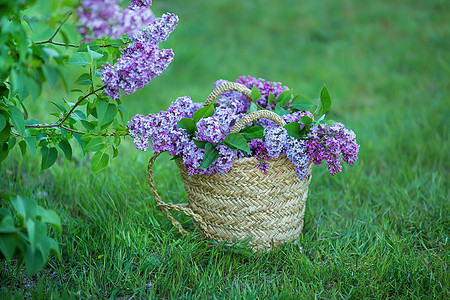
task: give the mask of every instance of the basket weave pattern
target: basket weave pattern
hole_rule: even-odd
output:
[[[163,202],[157,191],[154,181],[152,168],[159,153],[155,153],[150,159],[148,166],[148,181],[157,204],[157,208],[165,213],[174,226],[183,234],[189,234],[172,215],[170,211],[181,211],[192,218],[202,231],[206,238],[218,241],[235,242],[251,237],[249,244],[255,250],[271,249],[283,243],[299,237],[303,227],[303,219],[308,190],[311,179],[312,162],[310,163],[307,177],[302,180],[297,177],[293,166],[284,154],[276,159],[270,159],[267,174],[256,168],[259,163],[255,157],[237,159],[230,170],[226,174],[204,175],[188,175],[185,167],[180,159],[176,159],[188,198],[188,204],[173,204]],[[286,125],[282,118],[274,112],[265,110],[260,110],[246,115],[234,125],[230,132],[238,132],[247,124],[255,120],[262,118],[270,119],[280,126]],[[222,93],[228,91],[237,91],[242,93],[251,100],[251,92],[243,85],[232,83],[228,83],[219,87],[211,93],[206,102],[210,103]]]
[[[245,158],[235,161],[233,166],[228,173],[212,175],[189,175],[181,161],[177,160],[177,164],[184,182],[190,208],[195,213],[201,216],[206,226],[203,230],[206,237],[214,240],[231,242],[243,240],[248,237],[252,238],[249,244],[259,249],[270,248],[299,237],[303,226],[303,218],[309,183],[311,179],[310,175],[302,181],[295,174],[294,167],[284,155],[277,159],[269,160],[269,168],[266,174],[257,169],[258,161],[254,158]]]

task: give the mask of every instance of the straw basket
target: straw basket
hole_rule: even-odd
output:
[[[173,224],[182,234],[188,234],[176,219],[171,215],[170,211],[181,211],[192,218],[199,227],[206,238],[214,240],[231,242],[240,241],[250,237],[249,245],[255,250],[267,250],[299,237],[303,226],[303,219],[308,190],[311,179],[311,173],[312,165],[310,164],[307,177],[301,180],[296,176],[294,168],[285,155],[269,160],[269,168],[266,174],[257,169],[258,160],[254,157],[237,159],[228,173],[211,175],[189,175],[180,159],[176,160],[182,178],[184,182],[188,200],[188,204],[178,204],[164,203],[158,193],[154,183],[152,167],[159,153],[155,153],[150,159],[148,166],[148,180],[159,210],[164,211]],[[247,124],[257,119],[264,118],[272,120],[281,127],[286,124],[282,118],[271,111],[261,110],[248,114],[235,124],[231,131],[238,132]],[[208,104],[215,100],[222,93],[228,91],[239,91],[251,100],[251,92],[245,86],[235,83],[227,83],[219,87],[211,93],[206,102]]]

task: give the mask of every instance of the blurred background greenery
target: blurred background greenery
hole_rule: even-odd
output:
[[[244,261],[231,255],[206,252],[201,243],[181,238],[155,208],[146,180],[145,169],[150,153],[136,150],[129,140],[120,146],[120,155],[101,174],[91,174],[87,160],[78,156],[70,162],[62,160],[49,170],[39,173],[39,157],[22,159],[18,150],[2,164],[1,192],[25,194],[38,198],[41,203],[58,208],[66,228],[62,241],[63,264],[52,263],[48,269],[57,273],[45,279],[74,292],[82,287],[82,295],[110,296],[142,289],[150,275],[160,278],[153,283],[156,295],[175,296],[181,293],[201,293],[201,288],[210,285],[210,291],[219,295],[240,295],[242,284],[250,287],[250,295],[275,297],[283,286],[310,296],[320,294],[330,298],[336,290],[361,297],[379,295],[390,297],[410,295],[444,297],[449,295],[448,282],[450,211],[448,201],[450,87],[450,2],[445,0],[313,1],[227,0],[155,1],[152,7],[157,17],[168,10],[178,15],[181,23],[163,46],[174,49],[175,59],[168,69],[141,91],[122,98],[131,115],[155,113],[164,109],[179,96],[189,95],[196,101],[204,101],[217,79],[235,80],[239,75],[249,75],[283,83],[295,91],[316,100],[324,83],[332,95],[333,106],[327,118],[338,120],[355,131],[361,148],[359,161],[353,167],[345,167],[343,173],[331,177],[324,166],[315,168],[308,200],[301,246],[307,250],[307,264],[300,253],[292,250],[266,257],[267,262],[256,259]],[[155,169],[159,188],[165,201],[185,201],[184,191],[176,167],[168,158],[160,158]],[[148,251],[164,253],[169,247],[177,261],[161,261],[164,267],[153,266]],[[30,114],[38,116],[56,94],[48,89]],[[183,271],[182,263],[185,258],[188,265],[200,267],[195,280]],[[112,265],[104,264],[96,258],[104,254],[116,262]],[[140,260],[138,270],[146,276],[127,267],[135,258]],[[269,280],[276,273],[276,287],[259,284]],[[176,214],[177,218],[193,228],[189,218]],[[277,263],[285,259],[292,263],[285,266]],[[181,239],[185,249],[174,247]],[[307,274],[301,272],[304,268],[314,270]],[[194,263],[189,253],[198,255]],[[273,269],[288,269],[278,274]],[[212,256],[218,261],[211,266]],[[230,293],[221,294],[222,287]]]

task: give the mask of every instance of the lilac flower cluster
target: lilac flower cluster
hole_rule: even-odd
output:
[[[304,179],[308,174],[309,164],[311,160],[310,156],[307,152],[306,141],[288,137],[286,141],[286,155],[293,165],[297,176],[301,179]]]
[[[307,151],[312,160],[319,167],[324,159],[328,166],[329,172],[333,175],[342,171],[342,167],[340,164],[342,159],[351,166],[357,159],[357,155],[359,151],[359,146],[356,142],[356,136],[353,131],[345,128],[343,124],[339,123],[334,123],[330,126],[325,124],[314,124],[311,128],[311,132],[309,133],[306,145]]]
[[[158,49],[158,45],[142,42],[136,42],[127,46],[122,55],[113,66],[108,63],[101,67],[101,77],[102,81],[105,85],[105,93],[114,99],[120,98],[120,91],[122,90],[126,96],[135,92],[135,91],[144,87],[154,78],[161,75],[163,72],[173,60],[174,55],[171,49]]]
[[[250,106],[247,99],[237,92],[226,92],[217,99],[214,114],[209,117],[201,118],[196,124],[196,133],[191,136],[177,126],[177,122],[182,118],[192,118],[194,112],[201,107],[202,103],[193,103],[188,97],[180,98],[170,106],[168,110],[145,117],[140,115],[135,116],[128,125],[136,147],[145,151],[149,146],[149,140],[155,152],[167,151],[172,155],[181,157],[189,174],[211,174],[228,172],[232,165],[234,160],[246,157],[255,157],[258,161],[257,167],[263,172],[267,172],[270,159],[275,159],[284,153],[294,167],[296,174],[300,179],[304,179],[308,174],[311,162],[319,166],[324,159],[332,176],[343,169],[341,165],[342,160],[350,165],[356,161],[359,149],[354,132],[345,128],[342,123],[334,123],[330,125],[313,123],[301,140],[289,136],[286,129],[269,120],[262,121],[264,129],[264,139],[256,138],[247,142],[252,154],[246,153],[240,150],[234,151],[222,143],[236,121],[244,116]],[[266,82],[262,79],[258,79],[248,76],[241,76],[237,81],[245,84],[250,88],[256,84],[267,101],[268,93],[273,93],[276,97],[286,89],[281,83]],[[219,158],[206,169],[198,169],[204,160],[205,150],[197,146],[197,142],[208,142],[214,145],[219,154]],[[304,116],[313,117],[309,111],[297,111],[281,116],[286,123],[297,122]],[[220,79],[214,85],[218,86],[226,81]],[[305,125],[301,123],[300,129],[303,130]]]
[[[236,156],[236,152],[224,145],[217,145],[216,148],[219,153],[219,158],[210,166],[206,169],[198,169],[204,158],[205,150],[198,147],[184,129],[180,129],[176,124],[183,118],[192,118],[194,112],[202,106],[202,103],[193,103],[190,97],[180,97],[168,107],[167,111],[162,111],[156,114],[150,114],[147,116],[139,115],[135,115],[127,125],[129,130],[129,134],[133,139],[133,145],[140,150],[146,151],[151,143],[153,149],[156,153],[167,151],[170,155],[181,157],[187,170],[190,175],[197,174],[204,174],[208,175],[216,173],[226,173],[231,167]],[[207,118],[202,118],[197,124],[196,140],[201,141],[207,141],[213,143],[218,143],[222,142],[226,135],[228,129],[220,124],[215,116]]]
[[[126,48],[122,50],[122,54],[114,65],[107,63],[100,69],[102,82],[105,86],[104,90],[106,94],[114,99],[120,98],[122,90],[125,95],[131,94],[147,85],[153,78],[160,76],[173,60],[174,55],[172,49],[159,49],[159,43],[165,41],[178,24],[178,16],[168,13],[159,18],[155,18],[149,7],[152,0],[132,0],[129,6],[123,9],[118,5],[119,0],[82,0],[81,6],[76,11],[81,25],[78,29],[85,39],[98,38],[108,36],[113,39],[122,37],[125,33],[131,42]]]
[[[261,97],[258,101],[258,104],[262,107],[271,110],[275,107],[276,103],[276,98],[283,92],[290,89],[286,86],[283,86],[281,82],[274,82],[266,81],[261,78],[255,78],[251,76],[241,76],[235,81],[242,84],[246,86],[251,90],[254,86],[258,88],[261,93]],[[272,105],[268,105],[268,99],[271,92],[275,96],[275,100]]]
[[[150,1],[133,1],[130,7],[124,9],[118,4],[121,0],[82,0],[81,5],[75,10],[81,25],[78,29],[83,38],[89,41],[94,38],[100,38],[107,36],[113,39],[121,38],[124,34],[131,35],[135,34],[148,25],[154,18],[152,11],[148,9]]]
[[[226,136],[229,132],[229,128],[225,127],[226,126],[221,125],[220,121],[217,117],[213,116],[212,117],[204,118],[200,119],[197,123],[196,139],[202,141],[206,141],[212,143],[218,143],[224,140]]]
[[[137,149],[145,151],[149,146],[149,141],[151,141],[153,149],[156,152],[166,151],[171,155],[177,155],[181,156],[183,150],[188,139],[187,133],[183,130],[177,127],[177,123],[181,118],[188,117],[192,117],[191,108],[193,103],[190,97],[181,97],[172,103],[166,111],[162,111],[156,114],[149,114],[147,117],[139,114],[134,116],[128,124],[129,134],[133,139],[133,144]]]
[[[269,166],[268,162],[266,161],[270,159],[270,156],[267,147],[263,140],[261,139],[254,139],[249,142],[249,147],[251,151],[252,155],[252,157],[255,157],[259,162],[257,166],[262,172],[267,173]]]
[[[265,140],[265,145],[267,149],[268,155],[273,158],[278,158],[285,148],[287,139],[287,130],[282,127],[276,126],[271,127],[265,128],[264,132]]]
[[[156,18],[146,27],[141,31],[133,35],[130,35],[130,39],[133,41],[144,41],[155,44],[166,41],[169,36],[175,29],[178,24],[179,20],[178,16],[174,14],[170,13],[165,13],[161,18]]]

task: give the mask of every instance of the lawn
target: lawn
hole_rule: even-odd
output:
[[[300,239],[267,253],[254,254],[241,247],[216,246],[196,233],[186,237],[181,235],[156,207],[147,182],[146,165],[152,153],[136,150],[129,139],[120,145],[120,154],[107,169],[95,174],[90,172],[89,159],[77,153],[71,161],[60,160],[50,169],[40,172],[40,157],[22,156],[17,148],[0,166],[0,193],[17,194],[33,197],[42,205],[57,210],[63,224],[63,234],[53,233],[62,250],[62,261],[52,257],[45,269],[33,277],[2,262],[0,274],[0,296],[24,295],[83,298],[282,299],[320,298],[419,298],[450,299],[450,206],[448,200],[449,189],[450,49],[450,3],[446,1],[362,1],[354,0],[332,1],[223,1],[155,1],[152,6],[157,16],[169,10],[180,17],[180,24],[164,46],[174,48],[175,60],[162,76],[153,80],[149,86],[123,100],[132,115],[154,113],[164,109],[179,96],[189,95],[196,101],[205,101],[216,79],[234,80],[242,74],[281,82],[304,95],[316,100],[324,83],[332,95],[333,107],[328,117],[341,121],[356,132],[361,149],[358,162],[332,178],[324,166],[314,168],[307,203],[303,233]],[[164,201],[176,203],[187,202],[181,178],[173,161],[166,155],[156,161],[155,174],[158,189]],[[60,97],[58,92],[46,90],[37,103],[30,103],[31,115],[44,121],[49,100]],[[195,228],[191,219],[179,213],[173,215],[191,232]]]

